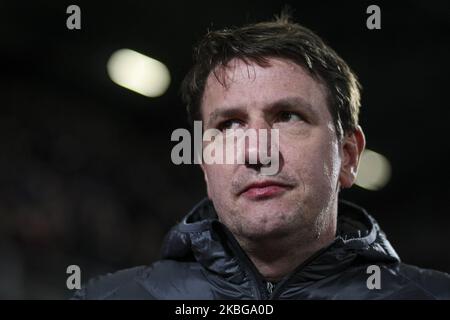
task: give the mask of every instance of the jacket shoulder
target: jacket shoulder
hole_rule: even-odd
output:
[[[75,293],[72,299],[77,300],[95,300],[118,299],[124,299],[124,296],[130,296],[130,298],[136,296],[148,297],[148,292],[143,291],[134,280],[140,277],[151,269],[151,266],[139,266],[95,277],[91,279],[79,290]]]
[[[426,269],[411,265],[402,263],[399,266],[398,273],[404,278],[409,281],[412,285],[421,290],[425,293],[432,299],[450,299],[450,274],[430,269]]]
[[[140,266],[118,271],[93,278],[86,283],[82,288],[75,293],[72,299],[77,300],[110,300],[143,299],[160,299],[161,292],[164,292],[168,285],[169,280],[182,278],[186,278],[194,267],[190,264],[168,260],[161,260],[147,266]]]

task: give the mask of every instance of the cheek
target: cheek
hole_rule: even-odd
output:
[[[324,146],[320,152],[321,156],[316,158],[317,164],[316,170],[321,172],[322,181],[324,184],[323,188],[327,188],[331,191],[335,191],[338,183],[340,170],[340,159],[338,145],[334,143],[324,144]]]
[[[231,178],[232,180],[232,170],[231,165],[225,165],[215,164],[213,165],[205,165],[204,168],[207,178],[207,182],[209,191],[213,193],[213,195],[222,194],[226,193],[222,191],[229,189]]]
[[[300,180],[314,189],[315,186],[320,187],[333,186],[339,177],[340,163],[339,150],[337,144],[328,136],[314,138],[310,135],[309,139],[298,139],[290,141],[287,139],[280,144],[280,150],[285,161],[286,170],[296,174]]]

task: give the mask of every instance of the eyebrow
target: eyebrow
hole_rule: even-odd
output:
[[[298,96],[294,96],[292,97],[286,97],[275,101],[271,103],[267,106],[267,109],[271,109],[271,111],[277,111],[288,108],[287,109],[303,111],[307,113],[308,114],[313,115],[317,113],[317,108],[315,108],[308,102],[303,98]]]
[[[292,97],[287,97],[271,102],[264,106],[263,110],[266,111],[276,112],[284,109],[297,110],[305,112],[308,115],[312,116],[316,115],[317,111],[312,105],[303,98],[298,96],[294,96]],[[220,107],[213,111],[209,116],[207,123],[209,127],[216,119],[221,117],[226,118],[231,116],[244,115],[246,112],[246,106],[231,106],[229,107]]]

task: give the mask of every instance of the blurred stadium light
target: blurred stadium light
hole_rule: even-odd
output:
[[[391,166],[387,158],[380,154],[366,148],[361,157],[360,164],[358,170],[357,178],[355,184],[365,189],[374,191],[383,188],[389,181],[391,174]]]
[[[163,94],[167,89],[170,83],[170,74],[168,68],[162,63],[154,59],[132,50],[128,49],[120,49],[112,54],[107,64],[107,70],[112,81],[121,86],[148,97],[157,97]]]

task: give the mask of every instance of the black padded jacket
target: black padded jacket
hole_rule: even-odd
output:
[[[218,221],[216,213],[210,200],[204,199],[178,224],[172,228],[165,238],[162,250],[162,259],[150,265],[136,267],[93,279],[74,295],[74,299],[450,299],[450,274],[421,268],[402,263],[376,222],[365,210],[351,203],[343,201],[339,201],[337,235],[332,243],[315,254],[275,285],[265,281],[228,229]]]

